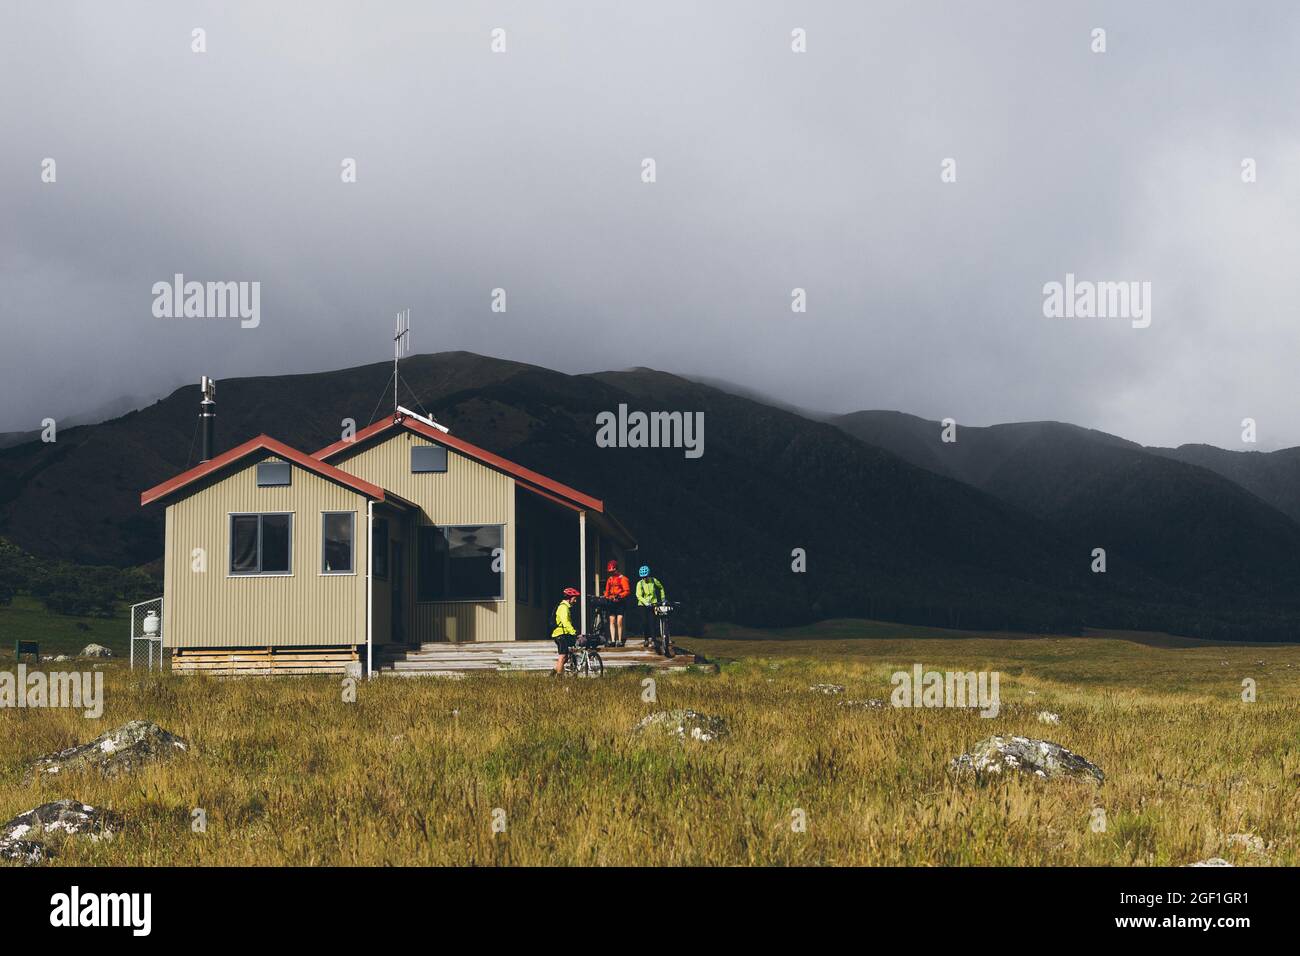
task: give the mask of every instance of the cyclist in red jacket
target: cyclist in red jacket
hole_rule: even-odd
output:
[[[604,590],[604,597],[609,600],[619,602],[609,608],[610,636],[610,646],[625,646],[623,630],[624,622],[624,607],[631,590],[630,580],[619,572],[618,561],[610,560],[607,565],[607,577]]]

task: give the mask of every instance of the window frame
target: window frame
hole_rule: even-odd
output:
[[[463,598],[444,597],[428,599],[422,598],[420,592],[422,572],[421,539],[423,532],[440,532],[445,529],[462,528],[497,528],[500,534],[499,545],[503,550],[507,548],[506,522],[479,522],[456,524],[436,524],[419,525],[416,530],[415,541],[414,596],[416,605],[504,603],[508,598],[509,583],[507,579],[510,563],[508,559],[502,571],[496,573],[501,586],[499,596]]]
[[[357,522],[357,511],[321,511],[321,524],[320,575],[325,576],[355,576],[357,572],[357,540],[356,536]],[[328,516],[346,515],[351,517],[350,542],[350,568],[346,570],[331,571],[326,568],[326,548],[327,540],[325,532],[325,523]]]
[[[295,512],[283,511],[245,512],[228,512],[227,517],[227,577],[244,578],[275,577],[294,577],[293,542],[295,519]],[[287,541],[287,569],[283,571],[262,571],[264,534],[262,519],[267,516],[284,516],[288,518]],[[258,518],[257,533],[257,559],[258,571],[238,571],[234,569],[234,520],[241,517],[254,517]]]

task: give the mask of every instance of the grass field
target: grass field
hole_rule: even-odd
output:
[[[98,618],[65,616],[48,612],[38,600],[26,595],[17,595],[10,606],[0,606],[0,649],[12,655],[16,640],[34,640],[39,643],[41,655],[75,654],[91,643],[97,643],[110,648],[118,656],[127,654],[129,627],[126,611],[121,611],[115,618]]]
[[[541,674],[471,674],[465,680],[385,679],[359,685],[356,703],[343,703],[339,678],[220,680],[131,675],[119,663],[108,666],[106,714],[97,722],[63,710],[0,710],[0,820],[64,795],[115,808],[129,823],[112,843],[65,842],[55,864],[549,864],[1178,865],[1218,855],[1243,865],[1300,863],[1300,647],[1156,647],[1108,638],[949,639],[942,634],[853,640],[851,621],[764,640],[718,629],[688,644],[723,663],[721,673],[658,674],[656,705],[642,702],[644,672],[611,673],[597,681],[555,680]],[[191,741],[193,754],[116,781],[85,775],[23,787],[22,771],[35,756],[80,742],[133,718],[148,718]],[[945,771],[948,760],[993,733],[1047,737],[1093,760],[1107,772],[1104,786],[1018,778],[982,785],[954,782]],[[993,720],[955,709],[858,709],[808,689],[817,681],[844,684],[847,698],[890,697],[889,674],[918,662],[937,670],[997,670],[1001,676],[1002,712]],[[649,710],[683,707],[722,716],[731,735],[711,743],[637,737],[629,731]],[[1235,832],[1256,835],[1268,846],[1262,853],[1227,843]],[[1245,676],[1258,681],[1258,702],[1240,700]],[[195,807],[206,811],[207,833],[190,830]],[[1089,828],[1095,806],[1106,811],[1105,833]],[[1059,727],[1036,722],[1040,709],[1061,714]],[[804,811],[806,831],[791,831],[795,810]]]

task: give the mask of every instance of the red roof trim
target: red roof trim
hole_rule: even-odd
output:
[[[488,466],[508,474],[526,483],[553,494],[583,508],[600,513],[605,512],[602,501],[501,457],[413,418],[399,417],[382,419],[357,432],[352,440],[340,440],[316,452],[313,457],[323,461],[379,435],[388,430],[399,426],[459,452]]]
[[[572,503],[572,502],[526,483],[520,483],[519,487],[525,490],[573,511],[582,511],[581,507]]]
[[[263,434],[195,467],[188,470],[142,493],[140,502],[143,506],[167,497],[199,480],[260,450],[267,450],[307,470],[343,485],[358,493],[379,501],[385,501],[384,489],[323,462],[282,442]]]

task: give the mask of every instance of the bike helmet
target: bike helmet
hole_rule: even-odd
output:
[[[648,565],[644,565],[639,568],[638,575],[643,578],[650,576],[650,569]]]
[[[580,597],[580,592],[576,589],[572,587],[568,587],[563,590],[563,596],[567,598],[572,597]]]
[[[607,565],[607,572],[612,573],[616,572],[618,569],[618,562],[615,560],[610,560]]]

